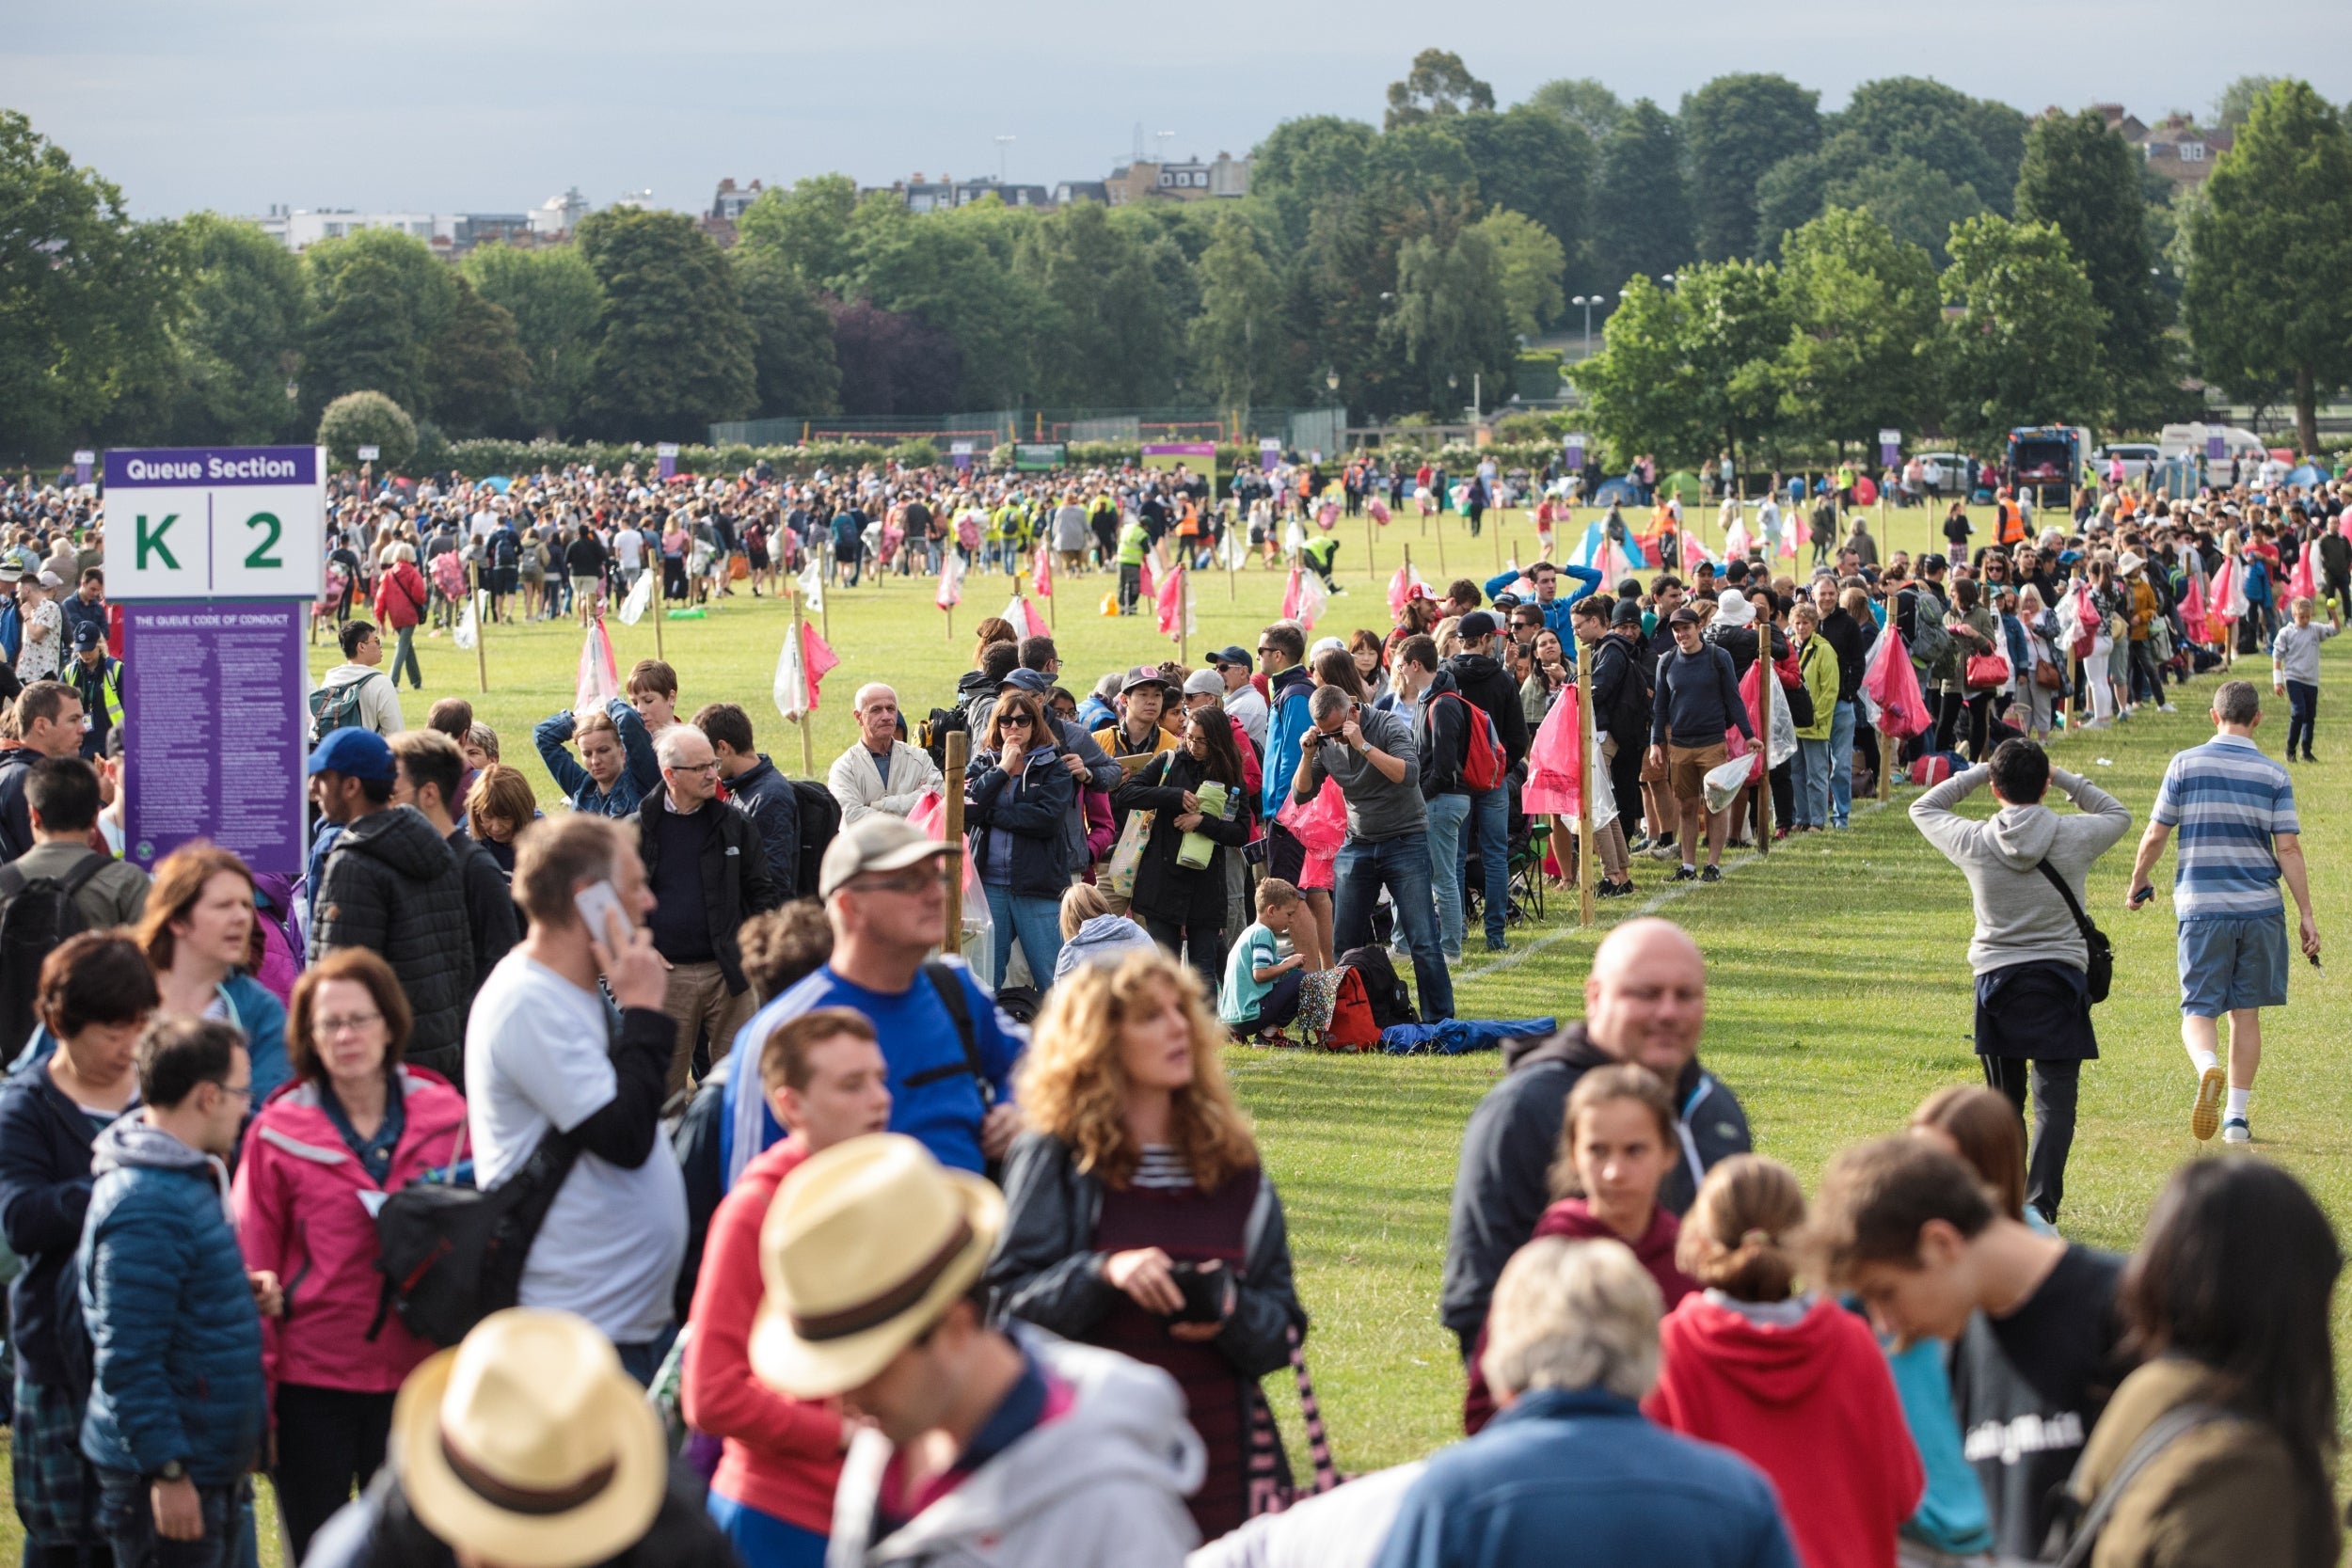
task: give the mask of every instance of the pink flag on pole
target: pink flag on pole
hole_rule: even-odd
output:
[[[1138,594],[1143,598],[1157,598],[1157,584],[1154,574],[1152,553],[1148,552],[1139,565]]]
[[[1032,564],[1032,588],[1040,596],[1051,597],[1053,594],[1053,577],[1051,553],[1046,543],[1041,541],[1037,546]]]
[[[1158,627],[1162,634],[1173,637],[1180,635],[1180,626],[1186,635],[1192,628],[1186,624],[1185,587],[1186,571],[1180,564],[1162,579],[1156,594]]]
[[[1328,598],[1318,575],[1295,565],[1291,569],[1282,606],[1284,619],[1296,620],[1304,630],[1311,631],[1323,613]]]
[[[2186,579],[2179,609],[2185,626],[2192,640],[2201,642],[2207,641],[2207,614],[2205,595],[2200,582],[2194,575],[2189,575]]]
[[[1049,635],[1044,622],[1026,597],[1016,593],[1009,603],[1002,617],[1020,633],[1022,638]]]
[[[1879,727],[1899,739],[1925,731],[1930,721],[1915,671],[1899,636],[1891,626],[1881,633],[1870,653],[1861,689],[1880,708]]]
[[[2298,597],[2318,598],[2314,555],[2317,547],[2315,541],[2307,541],[2302,546],[2290,575],[2288,593],[2289,600]]]
[[[962,601],[961,584],[966,572],[963,561],[958,552],[948,551],[943,557],[939,586],[935,595],[935,604],[945,611]]]
[[[1522,809],[1529,815],[1581,816],[1581,771],[1576,740],[1580,730],[1578,688],[1565,687],[1535,735],[1528,754],[1529,772],[1522,789]]]
[[[592,624],[585,637],[580,657],[573,712],[577,715],[602,711],[610,699],[618,694],[619,687],[616,663],[609,634],[602,619],[598,617]]]

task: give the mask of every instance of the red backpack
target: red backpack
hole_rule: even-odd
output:
[[[1483,793],[1502,785],[1507,770],[1507,757],[1497,736],[1491,716],[1457,692],[1443,692],[1434,700],[1451,698],[1462,704],[1467,713],[1463,761],[1461,774],[1463,782],[1470,790]]]
[[[1369,1051],[1378,1048],[1380,1033],[1361,974],[1353,968],[1341,969],[1330,1019],[1320,1041],[1324,1049],[1335,1051]]]

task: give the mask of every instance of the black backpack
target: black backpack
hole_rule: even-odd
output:
[[[26,877],[17,864],[0,865],[0,1041],[10,1057],[23,1048],[37,1024],[35,1006],[41,966],[49,955],[67,939],[87,927],[74,896],[111,860],[96,851],[86,851],[86,859],[62,878]]]
[[[823,855],[841,829],[843,816],[838,802],[826,784],[815,780],[787,780],[795,792],[799,816],[800,835],[795,884],[803,896],[814,896],[819,885]]]
[[[1382,1031],[1397,1024],[1419,1022],[1409,990],[1397,974],[1385,946],[1369,945],[1348,950],[1338,958],[1339,968],[1356,970],[1363,984],[1375,1025]]]
[[[923,748],[944,773],[946,766],[946,736],[958,730],[969,733],[968,715],[963,707],[960,705],[951,708],[932,708],[921,726],[920,735]]]
[[[493,1190],[433,1180],[419,1180],[387,1196],[374,1216],[383,1280],[377,1311],[365,1338],[375,1340],[388,1315],[395,1310],[409,1331],[440,1347],[455,1346],[485,1316],[518,1304],[519,1284],[532,1244],[580,1154],[574,1140],[550,1127],[521,1169]]]

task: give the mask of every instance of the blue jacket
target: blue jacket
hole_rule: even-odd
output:
[[[221,1163],[135,1117],[126,1117],[101,1132],[93,1148],[94,1186],[78,1259],[81,1305],[92,1344],[94,1382],[80,1436],[84,1454],[101,1468],[148,1475],[179,1459],[199,1486],[227,1485],[247,1472],[260,1451],[266,1422],[262,1329],[228,1212],[228,1178]]]
[[[624,745],[625,768],[609,793],[601,791],[584,767],[564,748],[575,733],[574,716],[567,710],[557,713],[534,727],[533,739],[542,760],[574,809],[617,819],[633,816],[644,800],[662,789],[660,768],[643,720],[625,698],[610,698],[606,711],[613,720]]]
[[[1549,604],[1540,606],[1544,612],[1546,626],[1559,637],[1567,667],[1573,668],[1577,654],[1577,642],[1573,634],[1571,610],[1578,601],[1595,592],[1602,583],[1602,575],[1597,569],[1571,564],[1561,564],[1555,568],[1560,575],[1571,578],[1577,585],[1572,592],[1558,595]],[[1518,571],[1507,571],[1486,580],[1483,589],[1489,601],[1525,573]]]
[[[1291,793],[1295,771],[1300,763],[1304,736],[1312,726],[1309,699],[1312,689],[1312,678],[1303,665],[1283,671],[1270,678],[1266,750],[1263,761],[1262,819],[1273,823]]]
[[[1604,1390],[1547,1388],[1528,1392],[1476,1436],[1438,1452],[1406,1494],[1375,1564],[1377,1568],[1546,1568],[1568,1559],[1585,1568],[1798,1568],[1771,1482],[1748,1462],[1727,1450],[1672,1433],[1643,1417],[1634,1403]]]
[[[1073,871],[1065,828],[1077,813],[1076,784],[1061,763],[1059,750],[1040,747],[1026,753],[1018,791],[1012,789],[1010,777],[997,765],[997,753],[982,750],[968,765],[965,785],[969,849],[984,881],[991,879],[992,839],[1002,833],[1010,839],[1008,867],[1011,893],[1058,900],[1068,888]]]
[[[90,1168],[94,1131],[87,1117],[56,1086],[42,1060],[17,1070],[0,1085],[0,1233],[25,1266],[9,1286],[9,1339],[21,1371],[31,1382],[54,1388],[70,1387],[87,1373],[87,1350],[63,1346],[58,1338],[62,1304],[59,1292],[79,1245],[93,1182]]]
[[[785,777],[765,753],[759,753],[756,765],[727,783],[728,801],[751,819],[759,833],[770,883],[779,903],[789,900],[801,894],[797,884],[801,840],[798,795],[790,780]]]

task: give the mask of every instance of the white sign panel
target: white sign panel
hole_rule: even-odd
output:
[[[323,593],[326,523],[325,452],[318,447],[110,450],[105,453],[104,528],[106,589],[114,600],[310,599]]]

